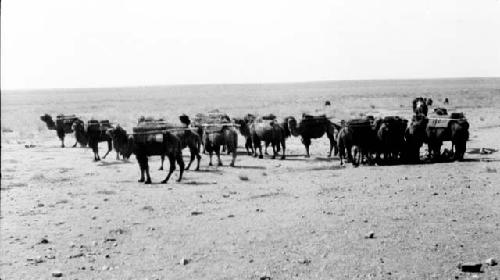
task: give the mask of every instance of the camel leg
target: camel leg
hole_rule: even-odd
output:
[[[178,177],[177,182],[180,182],[182,179],[183,173],[185,169],[184,166],[184,162],[182,158],[182,154],[180,151],[178,154],[177,152],[176,160],[180,170],[179,175],[179,179]]]
[[[349,145],[347,148],[347,158],[348,162],[353,162],[352,149],[351,145],[350,147]]]
[[[284,160],[286,158],[285,153],[286,153],[286,149],[285,138],[281,139],[281,145],[283,150],[282,153],[281,159]]]
[[[161,155],[161,165],[159,169],[157,170],[163,170],[164,161],[165,159],[165,155]]]
[[[213,166],[212,159],[213,152],[211,151],[209,151],[209,166]]]
[[[335,141],[333,134],[327,133],[327,137],[329,138],[330,146],[329,152],[327,156],[329,158],[331,157],[332,151],[335,146],[335,154],[337,154],[336,148]]]
[[[136,156],[140,169],[141,175],[139,180],[137,181],[140,182],[144,182],[145,180],[145,173],[144,160],[143,156]]]
[[[190,161],[188,165],[186,166],[185,170],[189,170],[190,167],[195,158],[195,153],[197,153],[193,150],[195,149],[190,148]]]
[[[75,140],[75,144],[71,147],[75,148],[77,146],[78,142],[79,141]]]
[[[230,164],[231,167],[234,167],[236,158],[236,152],[235,150],[232,154],[232,160]]]
[[[252,143],[250,137],[249,137],[246,139],[245,146],[247,153],[247,155],[252,155],[253,153],[253,148]]]
[[[267,155],[269,155],[267,151],[269,144],[270,143],[266,141],[265,144],[264,154]]]
[[[272,144],[273,154],[272,159],[275,159],[277,154],[276,147],[275,143]]]
[[[169,163],[170,163],[169,172],[164,180],[161,181],[162,184],[166,184],[174,171],[176,168],[175,164],[175,160],[176,158],[172,155],[168,155]]]
[[[103,157],[104,160],[108,154],[112,151],[112,142],[108,141],[108,150],[104,156]]]
[[[306,156],[304,157],[308,158],[310,157],[309,148],[309,147],[311,143],[311,139],[307,138],[303,138],[302,141],[303,145],[304,144],[306,151]]]
[[[199,171],[201,156],[199,153],[199,150],[197,154],[196,153],[197,161],[197,166],[195,170],[195,171]]]
[[[218,166],[223,166],[223,164],[220,157],[220,147],[217,147],[215,153],[216,151],[216,155],[218,160]]]
[[[150,175],[148,162],[148,158],[149,157],[145,156],[145,160],[144,161],[145,167],[146,179],[145,184],[150,184],[152,183]]]

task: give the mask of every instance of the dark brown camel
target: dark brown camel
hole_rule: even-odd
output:
[[[371,163],[371,152],[375,150],[374,145],[376,142],[375,132],[369,119],[356,119],[350,121],[343,125],[338,134],[338,144],[340,163],[342,166],[346,157],[346,151],[347,153],[347,158],[352,162],[353,166],[357,166],[361,163],[363,158],[366,158]],[[354,152],[354,155],[351,153]]]
[[[113,128],[108,124],[110,123],[105,121],[99,122],[95,120],[89,120],[86,128],[82,122],[75,122],[74,129],[77,135],[83,135],[78,138],[83,139],[85,135],[88,140],[88,145],[92,150],[94,154],[94,161],[98,161],[101,159],[98,153],[98,142],[108,142],[108,150],[103,157],[104,160],[109,153],[110,153],[113,147],[112,144],[112,137],[107,133],[107,129]]]
[[[325,132],[330,141],[330,147],[328,157],[331,157],[332,149],[335,149],[334,154],[336,155],[338,152],[335,136],[336,131],[338,132],[341,127],[333,123],[324,115],[318,116],[312,116],[304,114],[303,117],[299,125],[294,117],[289,117],[285,118],[285,122],[288,126],[288,133],[296,137],[301,135],[302,143],[304,144],[306,151],[306,157],[310,157],[309,148],[311,144],[311,139],[322,138]]]
[[[255,151],[252,142],[252,136],[250,131],[250,127],[251,123],[255,120],[255,116],[251,114],[247,114],[244,118],[236,118],[235,117],[234,122],[239,125],[239,130],[241,134],[245,139],[245,148],[248,155],[253,155]]]
[[[384,161],[388,163],[392,161],[393,162],[399,160],[402,156],[405,144],[405,132],[408,122],[408,121],[404,119],[397,116],[389,116],[382,119],[375,120],[374,130],[375,128],[376,138],[377,143],[375,148],[377,155],[377,160],[380,160],[380,154],[384,155]]]
[[[223,165],[220,157],[220,150],[221,146],[226,145],[228,153],[232,153],[232,160],[229,166],[234,166],[236,158],[236,154],[238,142],[238,136],[236,131],[233,126],[219,124],[209,125],[204,127],[203,141],[205,149],[209,154],[210,159],[209,166],[212,166],[212,156],[215,151],[218,159],[218,165],[221,166]]]
[[[190,161],[184,170],[189,170],[191,165],[196,157],[197,161],[197,165],[194,171],[199,171],[200,162],[201,158],[200,152],[201,142],[202,142],[201,137],[198,133],[198,128],[194,128],[190,129],[189,126],[191,122],[188,116],[182,114],[179,118],[183,126],[175,128],[177,126],[170,124],[167,125],[174,127],[170,132],[172,133],[180,139],[182,149],[189,148],[190,152]],[[161,165],[159,170],[163,170],[164,156],[161,156]]]
[[[275,119],[264,119],[260,118],[253,121],[250,125],[250,130],[251,140],[253,145],[255,157],[263,158],[261,142],[264,141],[266,148],[270,144],[272,145],[273,153],[272,159],[275,159],[278,154],[281,145],[283,151],[281,159],[285,159],[286,143],[285,145],[286,134],[283,127],[279,125]],[[257,149],[259,150],[259,154],[257,156]]]
[[[181,142],[179,138],[173,134],[167,131],[158,134],[136,133],[133,136],[129,137],[129,144],[133,152],[136,156],[141,172],[141,176],[138,182],[145,182],[145,184],[151,184],[151,179],[149,170],[148,159],[149,156],[167,156],[170,164],[170,168],[166,178],[160,183],[164,184],[167,183],[173,172],[176,168],[175,163],[179,164],[180,172],[177,182],[181,181],[184,170],[184,163],[182,157],[182,153]]]
[[[80,120],[74,115],[70,115],[66,116],[62,115],[58,115],[56,118],[56,122],[54,122],[51,116],[47,114],[44,115],[39,118],[44,122],[45,122],[49,130],[56,130],[57,135],[61,142],[61,147],[65,147],[64,143],[65,135],[68,134],[73,133],[72,127],[74,122]],[[75,148],[78,142],[76,140],[73,146]]]
[[[119,160],[121,155],[123,159],[129,159],[130,156],[132,152],[132,147],[130,147],[129,142],[129,136],[125,130],[119,125],[118,125],[114,128],[108,129],[106,133],[110,136],[112,140],[112,144],[116,152],[116,159]]]

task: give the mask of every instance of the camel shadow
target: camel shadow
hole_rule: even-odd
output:
[[[181,181],[180,184],[187,185],[212,185],[217,183],[212,182],[208,182],[192,181]]]
[[[337,161],[339,160],[338,157],[334,158],[335,157],[315,157],[314,159],[315,161],[326,162]]]
[[[263,170],[267,169],[266,167],[262,166],[250,166],[240,165],[236,165],[238,166],[234,166],[233,168],[238,169],[248,169]]]
[[[98,165],[99,166],[108,166],[119,165],[128,164],[132,164],[132,162],[130,161],[115,161],[111,162],[103,161],[101,160]]]
[[[329,166],[323,166],[308,168],[305,169],[307,170],[314,171],[318,171],[331,170],[329,171],[336,170],[341,170],[347,168],[344,166],[336,165],[333,165]]]

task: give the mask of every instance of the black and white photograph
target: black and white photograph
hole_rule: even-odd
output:
[[[309,1],[291,0],[245,1],[223,0],[5,0],[0,2],[1,175],[0,196],[0,280],[21,279],[247,279],[251,280],[314,279],[500,279],[500,31],[500,0],[325,0]]]

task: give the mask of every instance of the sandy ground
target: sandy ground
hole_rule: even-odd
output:
[[[129,162],[115,159],[114,152],[101,162],[93,163],[90,150],[79,148],[60,148],[54,132],[40,128],[30,140],[17,140],[4,126],[10,107],[2,108],[2,150],[0,279],[51,279],[53,271],[61,271],[63,279],[264,279],[268,277],[274,279],[500,279],[500,266],[484,266],[483,273],[463,273],[456,266],[463,262],[481,262],[489,258],[500,259],[500,153],[484,155],[476,153],[479,148],[500,149],[500,105],[496,91],[481,91],[489,98],[479,107],[457,104],[471,119],[471,137],[465,162],[388,166],[340,167],[338,158],[326,159],[327,139],[314,140],[309,159],[304,158],[304,149],[298,138],[287,139],[289,157],[285,160],[257,159],[245,155],[241,146],[235,168],[228,167],[230,156],[223,156],[224,167],[208,167],[208,156],[203,155],[200,172],[188,171],[181,183],[176,183],[177,171],[168,184],[145,185],[136,183],[140,173],[134,157]],[[383,96],[375,95],[368,104],[376,104],[381,112],[398,112],[409,108],[384,106]],[[157,170],[159,158],[151,158],[153,183],[158,183],[167,174]],[[241,105],[232,108],[242,115],[248,111]],[[375,238],[364,238],[372,230]],[[36,144],[34,148],[25,148],[25,144]],[[34,109],[32,119],[40,112]],[[68,137],[67,146],[74,141]],[[205,109],[199,105],[195,110]]]

